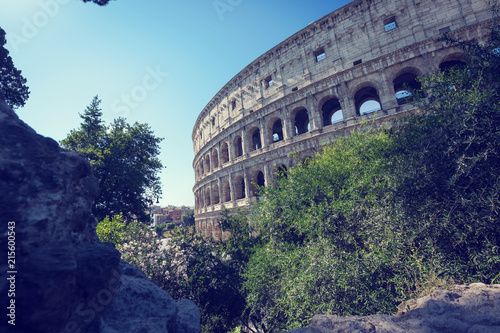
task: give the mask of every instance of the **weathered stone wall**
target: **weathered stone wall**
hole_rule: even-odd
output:
[[[225,85],[207,105],[197,119],[192,135],[195,157],[193,163],[196,180],[193,190],[195,197],[195,219],[198,232],[218,238],[222,235],[215,222],[224,204],[226,208],[246,207],[255,197],[252,184],[266,185],[272,182],[276,167],[293,167],[300,159],[312,156],[321,146],[351,130],[367,119],[375,119],[377,123],[385,122],[413,108],[403,96],[405,85],[416,86],[415,76],[431,73],[463,61],[465,56],[459,49],[445,48],[438,39],[445,31],[465,39],[484,38],[492,12],[486,0],[449,0],[443,1],[421,0],[366,0],[353,2],[310,24],[252,62]],[[381,109],[375,112],[367,112],[371,109]]]

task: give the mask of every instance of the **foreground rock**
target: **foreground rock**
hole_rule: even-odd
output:
[[[20,120],[14,112],[0,101],[0,254],[0,296],[1,319],[0,332],[28,332],[32,333],[59,332],[149,332],[190,333],[199,332],[199,310],[189,301],[175,302],[168,294],[146,278],[139,270],[121,261],[120,254],[112,244],[101,243],[95,232],[96,220],[91,214],[91,205],[98,192],[97,179],[92,175],[90,166],[82,155],[62,150],[54,140],[40,136]],[[9,263],[7,248],[15,243],[15,257]]]
[[[395,316],[381,315],[340,317],[332,315],[318,315],[313,318],[311,323],[308,327],[294,330],[289,333],[401,333],[432,333],[436,332],[471,333],[500,333],[500,285],[486,285],[477,283],[466,286],[456,286],[449,290],[438,290],[425,297],[404,302],[399,307],[399,312]]]

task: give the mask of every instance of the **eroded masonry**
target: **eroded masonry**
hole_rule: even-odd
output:
[[[252,62],[226,84],[212,99],[199,115],[192,133],[195,157],[193,163],[196,180],[194,188],[196,229],[199,234],[219,239],[223,236],[217,222],[223,207],[231,209],[248,206],[258,195],[255,184],[265,186],[272,183],[277,170],[284,170],[311,156],[324,145],[352,130],[368,119],[376,123],[385,123],[404,113],[412,110],[407,87],[418,88],[417,76],[434,72],[465,63],[465,57],[461,49],[445,47],[439,39],[444,33],[466,40],[486,38],[492,13],[487,0],[366,0],[353,2],[310,24]]]

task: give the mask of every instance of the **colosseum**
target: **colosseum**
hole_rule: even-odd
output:
[[[466,40],[485,38],[493,14],[487,0],[360,0],[354,1],[310,24],[256,59],[237,74],[217,93],[199,115],[193,130],[195,183],[194,188],[196,229],[198,234],[220,239],[223,235],[216,222],[224,207],[231,209],[246,207],[257,198],[256,184],[262,187],[271,184],[278,171],[293,167],[300,160],[310,157],[323,146],[369,120],[375,123],[390,122],[393,118],[412,110],[413,106],[408,103],[409,92],[406,87],[418,87],[417,76],[434,72],[459,64],[464,64],[465,58],[460,49],[445,47],[439,39],[444,33]]]

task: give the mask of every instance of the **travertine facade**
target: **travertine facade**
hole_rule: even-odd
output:
[[[201,234],[217,238],[222,235],[215,222],[224,206],[230,209],[247,206],[256,196],[253,184],[268,185],[275,176],[275,170],[292,167],[301,159],[312,156],[321,146],[351,130],[368,118],[383,123],[413,108],[407,102],[405,86],[418,87],[417,76],[434,72],[464,62],[464,55],[460,50],[446,47],[437,39],[446,32],[464,39],[483,38],[487,32],[491,10],[486,0],[366,0],[353,2],[312,23],[256,59],[233,78],[215,95],[198,117],[192,133],[195,157],[193,163],[196,180],[194,188],[196,229]]]

